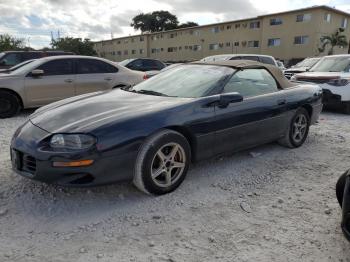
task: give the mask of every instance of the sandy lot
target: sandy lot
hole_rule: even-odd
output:
[[[343,236],[340,229],[340,210],[335,197],[335,184],[337,179],[350,165],[350,116],[333,113],[323,113],[318,125],[312,127],[305,145],[298,149],[290,150],[275,144],[270,144],[222,158],[196,164],[191,169],[183,185],[172,194],[159,197],[145,196],[128,183],[89,189],[67,189],[33,182],[15,175],[10,168],[9,144],[13,131],[30,115],[28,111],[15,118],[0,121],[0,261],[193,261],[350,261],[350,245]]]

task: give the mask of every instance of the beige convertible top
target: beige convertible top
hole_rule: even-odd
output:
[[[291,87],[295,85],[286,78],[285,77],[282,71],[282,70],[275,66],[249,60],[226,60],[228,61],[208,62],[193,62],[193,64],[199,64],[214,65],[231,67],[240,70],[240,69],[257,68],[263,68],[270,72],[279,84],[281,89],[285,89]]]

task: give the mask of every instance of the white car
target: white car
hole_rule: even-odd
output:
[[[292,76],[299,73],[303,73],[308,71],[322,58],[320,57],[309,57],[311,58],[306,58],[300,62],[288,69],[284,70],[284,74],[287,79],[291,79]]]
[[[250,60],[260,62],[266,64],[275,65],[273,66],[279,67],[277,61],[274,57],[266,55],[254,54],[223,54],[221,55],[217,55],[206,57],[200,60],[200,61],[205,62],[215,62],[219,61],[236,60]]]
[[[323,102],[326,107],[333,107],[342,108],[346,114],[350,114],[350,55],[334,55],[332,56],[327,56],[321,59],[316,65],[311,68],[309,72],[294,75],[291,79],[292,80],[302,81],[316,83],[323,89]]]

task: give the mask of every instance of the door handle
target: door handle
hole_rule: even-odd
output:
[[[277,104],[281,106],[281,105],[285,105],[287,101],[285,100],[287,99],[281,99],[277,101]]]
[[[113,79],[110,77],[106,77],[105,80],[107,81],[111,81]]]
[[[72,83],[73,81],[73,79],[65,79],[64,81],[67,83]]]

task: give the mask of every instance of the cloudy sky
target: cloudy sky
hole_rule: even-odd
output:
[[[149,12],[157,10],[167,10],[178,16],[180,22],[194,21],[201,25],[205,24],[251,17],[263,14],[324,4],[350,13],[350,0],[344,0],[93,0],[81,0],[77,1],[69,0],[0,0],[0,34],[8,33],[15,36],[23,38],[34,48],[49,46],[52,31],[54,37],[60,36],[85,37],[95,40],[111,39],[111,34],[115,37],[128,35],[137,33],[130,26],[131,19],[136,15],[142,12]]]

